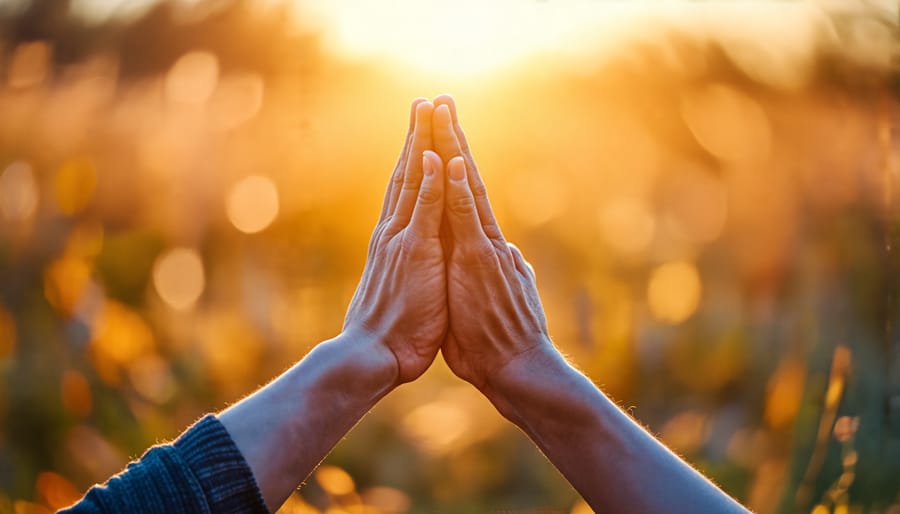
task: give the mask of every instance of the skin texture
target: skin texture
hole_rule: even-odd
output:
[[[551,341],[533,269],[518,249],[505,240],[490,206],[486,190],[459,123],[452,97],[443,94],[432,102],[420,99],[413,102],[408,135],[385,195],[384,204],[369,245],[367,262],[340,335],[315,347],[304,359],[272,382],[218,415],[251,467],[269,509],[274,512],[362,416],[395,387],[420,377],[440,351],[451,370],[484,394],[506,418],[523,429],[596,511],[614,513],[726,513],[747,511],[646,432],[562,357]]]
[[[386,192],[384,205],[369,245],[367,264],[348,310],[341,335],[316,346],[303,360],[269,384],[218,415],[250,465],[269,510],[275,511],[356,423],[376,402],[399,384],[416,379],[430,366],[446,337],[448,320],[444,258],[439,233],[443,213],[444,167],[436,153],[430,152],[433,103],[420,99],[413,102],[409,133]]]

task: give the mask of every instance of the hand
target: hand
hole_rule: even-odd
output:
[[[533,270],[516,247],[506,242],[495,219],[486,191],[457,120],[452,99],[447,96],[437,97],[433,123],[435,150],[447,161],[446,221],[452,235],[447,266],[448,307],[450,318],[450,333],[442,349],[444,359],[456,375],[472,384],[494,401],[492,390],[512,362],[536,352],[555,351],[550,341],[545,317],[537,289]]]
[[[351,341],[362,334],[376,339],[392,353],[397,365],[397,383],[408,382],[418,377],[429,367],[446,336],[448,320],[445,266],[439,231],[443,214],[444,190],[443,165],[438,155],[431,151],[433,103],[420,99],[413,103],[407,140],[387,190],[381,215],[370,241],[367,262],[359,285],[349,307],[343,329]]]

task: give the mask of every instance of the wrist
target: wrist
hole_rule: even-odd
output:
[[[369,400],[373,403],[391,391],[397,385],[399,372],[397,361],[393,354],[375,335],[359,330],[347,330],[335,337],[316,346],[310,354],[316,353],[322,356],[318,358],[322,367],[321,386],[323,392],[336,391],[343,397],[357,398],[364,401]]]
[[[587,379],[568,363],[548,338],[544,340],[518,355],[490,377],[483,392],[501,414],[527,432],[534,428],[529,426],[536,421],[544,423],[559,423],[562,427],[583,423],[582,414],[589,415],[589,411],[578,393]]]
[[[548,337],[542,337],[526,350],[516,355],[501,366],[485,376],[480,388],[482,393],[498,410],[505,417],[519,426],[518,403],[522,401],[528,401],[534,390],[543,387],[540,383],[545,382],[544,375],[557,373],[560,363],[566,364]]]
[[[380,342],[364,335],[343,334],[319,344],[295,366],[261,389],[222,412],[218,417],[247,461],[270,509],[275,510],[342,437],[385,395],[392,389],[397,380],[396,362]]]

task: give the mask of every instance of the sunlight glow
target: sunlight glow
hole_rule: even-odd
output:
[[[568,2],[564,4],[545,2],[459,0],[454,2],[398,0],[389,4],[371,1],[338,0],[328,3],[329,7],[323,14],[335,30],[335,45],[339,51],[358,56],[387,56],[401,59],[414,66],[434,72],[449,74],[466,74],[482,72],[513,63],[538,51],[552,48],[561,51],[573,35],[589,32],[619,32],[624,18],[646,9],[646,3],[637,2],[636,6],[608,5],[598,8],[595,2]]]
[[[444,75],[472,75],[518,64],[527,57],[542,53],[552,54],[555,63],[564,58],[577,68],[589,68],[603,60],[596,56],[612,54],[628,41],[671,30],[702,33],[721,39],[725,50],[750,75],[773,85],[797,88],[807,79],[813,46],[818,35],[834,33],[821,7],[804,2],[788,5],[779,1],[697,3],[688,1],[658,1],[601,2],[585,0],[559,0],[544,2],[458,0],[454,2],[399,0],[388,3],[369,0],[335,0],[328,2],[313,0],[294,0],[299,24],[323,33],[335,50],[348,56],[367,59],[378,58],[397,59],[423,71]],[[784,56],[777,52],[781,47],[790,49]]]

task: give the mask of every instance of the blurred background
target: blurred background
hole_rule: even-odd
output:
[[[556,344],[613,399],[731,494],[759,513],[900,513],[900,177],[900,44],[897,1],[700,2],[500,1],[415,2],[248,0],[0,0],[0,513],[43,513],[65,506],[157,442],[173,438],[204,413],[221,409],[289,367],[318,342],[336,335],[361,271],[385,186],[402,143],[412,98],[452,92],[505,233],[533,263]],[[422,379],[389,395],[355,428],[281,512],[290,513],[542,512],[583,514],[591,510],[527,439],[439,360]]]

